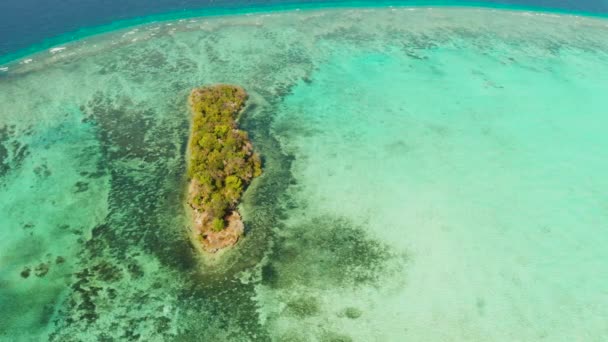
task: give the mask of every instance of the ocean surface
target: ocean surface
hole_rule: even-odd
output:
[[[371,7],[395,5],[458,6],[476,6],[527,9],[601,16],[608,16],[608,0],[329,0],[164,0],[43,0],[2,0],[0,4],[0,64],[52,46],[83,37],[137,24],[177,18],[245,13],[260,11],[271,11],[308,8],[337,7]]]
[[[378,7],[275,11],[226,16],[178,18],[117,29],[44,49],[0,66],[0,341],[605,341],[608,335],[608,128],[608,21],[603,18],[489,8],[425,7]],[[202,264],[189,243],[183,202],[186,188],[184,156],[189,122],[186,98],[193,87],[220,82],[242,85],[251,96],[241,121],[264,160],[264,174],[246,191],[241,209],[248,232],[245,238],[217,264]]]

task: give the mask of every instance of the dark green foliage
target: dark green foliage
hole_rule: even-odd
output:
[[[213,219],[212,224],[212,229],[217,232],[218,232],[224,229],[225,228],[225,224],[223,219],[217,217]]]
[[[253,178],[261,175],[261,162],[259,156],[255,154],[246,132],[238,129],[235,120],[236,115],[243,107],[247,98],[245,91],[239,87],[227,85],[217,85],[193,90],[190,96],[190,105],[193,113],[192,130],[190,142],[189,176],[196,181],[196,193],[191,200],[196,209],[206,212],[212,222],[212,228],[217,231],[224,228],[224,218],[229,211],[234,209],[240,199],[245,187],[250,183]],[[219,219],[222,224],[220,228]]]

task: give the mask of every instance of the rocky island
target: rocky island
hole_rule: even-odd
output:
[[[190,93],[189,102],[192,116],[191,129],[188,147],[188,168],[189,182],[187,203],[190,209],[192,221],[191,236],[196,246],[206,252],[215,253],[238,242],[244,233],[244,226],[237,207],[243,192],[253,179],[262,173],[260,157],[254,151],[247,133],[237,127],[237,118],[247,99],[247,94],[241,87],[229,85],[215,85],[195,89]]]

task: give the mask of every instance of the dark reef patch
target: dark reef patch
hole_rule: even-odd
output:
[[[288,332],[281,335],[278,339],[278,341],[285,342],[307,342],[308,340],[302,333],[294,330]]]
[[[366,31],[364,28],[354,26],[349,28],[345,27],[340,27],[336,28],[329,32],[323,34],[319,36],[320,39],[334,42],[343,43],[361,44],[366,42],[370,42],[374,40],[374,34]]]
[[[369,237],[364,228],[345,219],[325,216],[310,219],[290,228],[287,234],[283,235],[274,248],[272,262],[265,266],[263,273],[263,280],[266,285],[273,287],[284,287],[296,284],[316,287],[335,286],[343,287],[348,286],[356,287],[377,283],[382,275],[388,271],[388,261],[395,256],[387,246]]]
[[[34,172],[38,177],[43,178],[48,178],[52,173],[47,164],[46,163],[42,163],[44,164],[39,165],[34,168]]]
[[[132,279],[138,279],[144,276],[144,272],[141,266],[136,262],[132,262],[127,265],[128,274],[129,273]]]
[[[50,268],[50,267],[49,263],[41,263],[35,267],[34,270],[34,274],[38,277],[43,277],[49,272]]]
[[[144,276],[144,270],[133,258],[139,255],[150,254],[145,257],[157,261],[173,270],[185,261],[175,257],[177,250],[189,250],[188,243],[171,226],[177,223],[173,219],[182,208],[178,205],[181,192],[182,158],[179,154],[180,139],[185,138],[187,123],[185,115],[180,121],[180,108],[176,104],[172,109],[177,115],[166,120],[157,119],[158,115],[152,107],[121,96],[114,96],[100,92],[95,94],[87,104],[79,107],[86,116],[84,122],[95,129],[101,152],[96,170],[82,172],[81,177],[96,178],[105,175],[110,175],[110,189],[108,197],[108,212],[105,221],[92,229],[90,239],[83,242],[84,254],[80,259],[80,271],[75,273],[75,280],[71,287],[72,291],[62,310],[63,319],[57,322],[57,328],[50,338],[57,341],[73,338],[72,332],[99,331],[98,339],[117,338],[132,340],[140,338],[138,331],[147,329],[148,321],[136,317],[147,315],[151,322],[164,319],[162,310],[151,315],[141,311],[141,307],[160,300],[147,292],[153,293],[152,284],[167,284],[166,273],[148,274],[148,280],[140,281]],[[121,321],[108,332],[100,333],[108,329],[99,318],[112,312],[108,306],[134,319]],[[75,186],[75,192],[87,191],[89,186],[87,181],[79,181]],[[179,283],[180,275],[176,273],[171,281]],[[129,290],[119,292],[117,288]],[[185,264],[195,264],[186,260]],[[160,329],[164,334],[168,329]]]
[[[5,145],[5,142],[8,138],[7,128],[5,127],[1,127],[0,130],[0,177],[4,176],[10,169],[10,167],[8,161],[9,156],[9,152]]]
[[[306,318],[304,317],[314,316],[320,313],[320,305],[317,299],[313,297],[299,297],[287,303],[287,311],[292,314],[300,318]]]
[[[320,337],[320,341],[323,342],[353,342],[352,338],[346,335],[330,331],[325,331]]]
[[[0,126],[0,178],[6,175],[9,171],[17,169],[21,167],[26,157],[30,155],[29,147],[15,138],[21,134],[17,130],[15,125],[5,126]]]
[[[106,261],[102,261],[90,269],[97,275],[98,279],[104,282],[111,283],[117,281],[121,279],[123,275],[121,269],[116,266],[111,264]]]
[[[348,307],[343,311],[342,315],[350,319],[355,319],[359,318],[362,314],[362,311],[354,307]]]
[[[24,267],[24,269],[20,272],[20,276],[23,278],[27,278],[29,277],[31,273],[31,269],[28,267]]]
[[[89,187],[89,183],[81,181],[79,181],[75,183],[75,188],[74,192],[77,193],[88,191]]]

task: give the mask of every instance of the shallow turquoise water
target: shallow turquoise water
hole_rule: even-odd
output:
[[[607,334],[608,273],[602,264],[608,255],[608,161],[607,154],[608,22],[589,18],[477,9],[435,8],[386,8],[329,10],[190,19],[138,27],[91,38],[28,57],[0,74],[0,323],[0,338],[7,340],[273,340],[277,341],[526,340],[601,341]],[[219,266],[200,266],[188,244],[182,201],[185,181],[183,153],[188,131],[187,94],[192,87],[213,82],[241,83],[251,94],[250,105],[242,122],[265,159],[265,173],[247,192],[242,208],[250,234]],[[26,267],[32,271],[26,279],[20,274]]]

